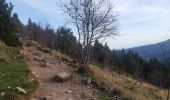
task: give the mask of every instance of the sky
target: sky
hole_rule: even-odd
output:
[[[170,0],[112,0],[115,6],[114,8],[119,15],[118,17],[119,25],[119,36],[112,38],[108,38],[100,42],[107,42],[110,48],[113,49],[118,49],[135,47],[144,45],[157,43],[165,40],[170,38],[170,5]],[[21,21],[25,24],[27,23],[29,17],[34,21],[38,23],[47,24],[45,23],[50,23],[53,28],[56,29],[60,26],[64,26],[68,25],[67,21],[68,17],[65,16],[57,7],[57,2],[60,0],[7,0],[7,2],[12,2],[14,6],[14,8],[13,12],[17,13]],[[74,30],[75,30],[73,26],[69,25],[68,27],[72,28],[74,32]]]

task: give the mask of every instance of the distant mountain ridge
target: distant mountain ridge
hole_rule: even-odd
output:
[[[165,57],[163,55],[162,45],[164,48],[165,51],[166,49],[166,54],[169,58],[170,56],[170,39],[159,43],[147,45],[133,48],[127,49],[125,50],[127,51],[131,50],[138,53],[141,57],[145,59],[156,58],[161,61],[165,61]]]

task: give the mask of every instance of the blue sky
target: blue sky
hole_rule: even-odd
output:
[[[119,14],[119,30],[120,36],[115,38],[108,38],[104,41],[102,42],[107,42],[111,49],[112,48],[118,49],[134,47],[143,45],[156,43],[164,40],[168,39],[168,34],[170,34],[170,0],[113,0],[115,7],[116,10]],[[53,28],[56,28],[63,25],[67,25],[67,17],[59,11],[56,4],[58,0],[7,0],[7,2],[12,2],[15,7],[14,8],[14,12],[17,12],[22,22],[26,24],[29,17],[34,21],[39,22],[43,24],[48,23],[50,23]],[[69,27],[73,28],[72,27],[71,24]]]

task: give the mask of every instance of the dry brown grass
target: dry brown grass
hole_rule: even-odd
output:
[[[105,88],[108,91],[118,90],[123,98],[127,98],[131,100],[166,100],[167,90],[164,90],[150,84],[142,82],[138,82],[138,84],[140,84],[137,88],[131,89],[130,88],[135,84],[136,80],[133,79],[122,74],[119,74],[115,72],[110,71],[107,69],[100,68],[93,65],[89,65],[88,68],[92,75],[95,80],[96,78],[96,83],[101,87]]]
[[[0,41],[0,60],[7,61],[8,59],[7,50],[7,46],[3,43]]]

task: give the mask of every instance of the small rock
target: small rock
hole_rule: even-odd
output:
[[[50,63],[46,62],[42,62],[41,65],[43,67],[50,67]]]
[[[82,78],[82,83],[86,85],[92,84],[90,83],[92,82],[91,78],[84,78],[83,80]]]
[[[92,90],[95,92],[98,92],[98,90],[96,89]]]
[[[74,100],[71,98],[65,98],[65,100]]]
[[[39,78],[39,76],[37,75],[33,75],[36,77],[34,78]]]
[[[22,89],[24,88],[17,87],[15,88],[19,91],[18,92],[25,94],[27,94],[26,90]]]
[[[82,96],[80,94],[76,94],[78,95],[76,96],[80,98]]]
[[[26,50],[26,48],[24,47],[22,47],[22,50]]]
[[[29,81],[32,82],[34,81],[34,78],[30,78]]]
[[[88,84],[91,84],[92,80],[91,78],[88,78],[87,81]]]
[[[39,56],[40,55],[40,51],[39,51],[32,53],[32,55]]]
[[[49,96],[54,96],[56,94],[54,93],[53,93]]]
[[[40,100],[49,100],[49,97],[47,96],[42,96],[44,97],[40,97]]]
[[[66,93],[71,94],[74,92],[71,90],[66,90]]]
[[[1,92],[1,96],[4,96],[6,94],[3,92]]]
[[[58,82],[62,82],[72,80],[74,76],[70,73],[68,72],[62,72],[58,73],[55,77],[54,75],[54,80]]]
[[[34,75],[36,75],[36,73],[34,72],[31,73]]]
[[[51,49],[47,48],[42,48],[41,51],[45,53],[51,53]]]
[[[85,96],[85,94],[86,93],[82,92],[79,94],[81,98],[84,98]]]

